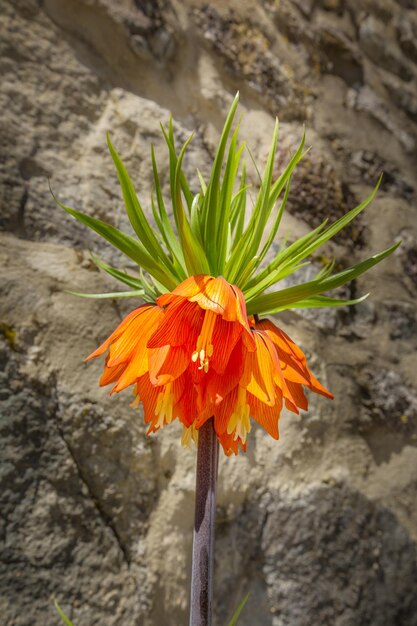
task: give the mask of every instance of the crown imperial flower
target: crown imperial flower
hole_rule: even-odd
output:
[[[157,229],[149,224],[125,167],[108,137],[108,144],[117,172],[130,222],[137,238],[124,233],[113,226],[59,203],[67,212],[105,238],[139,266],[139,275],[128,273],[92,257],[98,267],[129,287],[130,291],[101,294],[76,294],[98,298],[139,297],[147,302],[130,313],[109,337],[87,360],[107,353],[100,385],[114,384],[111,393],[132,387],[135,397],[133,405],[142,403],[149,434],[178,419],[183,425],[183,444],[198,440],[198,430],[212,417],[216,434],[226,454],[238,453],[239,447],[245,451],[252,418],[275,439],[279,437],[278,420],[283,406],[296,413],[309,407],[303,387],[329,398],[333,397],[310,372],[304,354],[288,336],[271,321],[259,317],[292,308],[333,307],[356,304],[368,296],[347,301],[323,295],[359,276],[393,252],[397,244],[343,271],[333,273],[334,263],[327,263],[311,281],[280,289],[272,287],[307,264],[307,259],[363,211],[375,196],[379,183],[367,199],[331,225],[326,220],[317,228],[289,244],[284,240],[269,264],[264,261],[277,235],[289,192],[292,172],[305,153],[303,136],[299,148],[279,177],[273,181],[274,161],[278,139],[278,122],[275,127],[268,159],[251,215],[246,216],[246,171],[242,156],[246,144],[238,145],[238,126],[232,134],[232,125],[238,102],[237,95],[226,119],[208,182],[198,172],[200,191],[192,192],[181,167],[190,138],[178,153],[175,143],[172,121],[162,130],[168,149],[170,164],[170,189],[173,223],[169,217],[162,194],[156,159],[152,148],[152,165],[155,187],[150,206]]]

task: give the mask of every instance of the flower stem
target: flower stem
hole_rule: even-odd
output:
[[[196,476],[196,492],[192,563],[190,621],[190,626],[211,626],[212,620],[213,559],[215,510],[216,504],[216,489],[218,469],[219,445],[214,429],[213,417],[199,429]]]

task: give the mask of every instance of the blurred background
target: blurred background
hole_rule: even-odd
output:
[[[396,254],[351,285],[344,295],[372,294],[355,309],[286,312],[275,319],[305,351],[314,374],[336,395],[333,403],[312,394],[307,415],[281,414],[279,443],[255,427],[250,437],[247,456],[221,458],[216,537],[215,625],[224,625],[248,590],[251,596],[239,623],[243,626],[415,626],[417,622],[417,388],[416,333],[417,253],[416,234],[417,10],[415,0],[224,0],[207,3],[200,0],[3,0],[0,18],[1,185],[0,408],[1,417],[0,614],[4,626],[58,625],[50,597],[55,595],[76,626],[175,626],[187,623],[194,498],[195,449],[181,449],[177,425],[147,439],[140,410],[129,408],[129,393],[112,398],[97,385],[102,364],[82,362],[137,302],[80,300],[64,291],[114,291],[119,286],[97,272],[88,252],[91,248],[103,259],[127,267],[107,245],[63,213],[50,196],[47,179],[62,202],[128,230],[116,176],[104,139],[107,130],[128,168],[143,205],[150,211],[151,177],[150,144],[154,143],[165,191],[168,183],[168,161],[159,126],[173,114],[178,143],[196,128],[184,168],[194,181],[196,166],[206,175],[227,110],[237,89],[241,95],[242,131],[258,164],[263,168],[277,114],[281,124],[276,174],[296,148],[305,123],[311,151],[294,174],[284,231],[292,239],[329,217],[334,220],[366,197],[383,171],[383,184],[375,202],[314,261],[313,271],[334,254],[342,268],[403,239]]]

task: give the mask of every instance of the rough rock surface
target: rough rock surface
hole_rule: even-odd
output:
[[[147,440],[140,412],[129,407],[128,396],[111,398],[96,386],[101,364],[83,364],[81,359],[101,341],[133,304],[76,300],[65,289],[101,291],[115,286],[92,267],[87,250],[91,247],[105,259],[118,262],[118,255],[63,213],[52,200],[47,181],[62,201],[128,230],[114,171],[104,142],[107,129],[124,158],[147,210],[151,188],[149,146],[154,142],[164,186],[167,182],[167,162],[158,125],[173,113],[179,142],[197,127],[185,165],[191,178],[197,166],[206,173],[222,121],[237,88],[241,91],[242,131],[256,159],[264,162],[276,113],[282,122],[277,169],[294,149],[305,121],[312,149],[294,180],[285,227],[290,233],[302,233],[328,215],[334,219],[369,193],[381,170],[386,173],[378,198],[354,228],[324,251],[328,257],[336,254],[342,266],[402,238],[403,245],[396,254],[350,288],[352,295],[371,291],[371,298],[355,309],[330,312],[287,313],[279,321],[307,353],[314,373],[336,394],[334,403],[311,397],[309,413],[298,417],[283,414],[278,444],[255,428],[245,457],[221,459],[217,522],[215,624],[224,624],[246,592],[252,593],[240,621],[243,626],[417,626],[417,446],[416,313],[417,277],[416,212],[417,6],[412,0],[225,1],[177,0],[3,0],[1,13],[0,252],[0,427],[1,433],[0,600],[1,622],[6,626],[59,624],[50,597],[56,596],[76,626],[174,626],[187,623],[195,452],[180,447],[175,426]]]

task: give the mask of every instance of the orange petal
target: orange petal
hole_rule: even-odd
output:
[[[115,381],[119,378],[123,371],[125,367],[124,363],[114,367],[108,367],[106,363],[104,371],[100,379],[99,384],[101,386],[105,386]]]
[[[294,383],[288,380],[288,388],[291,394],[291,397],[297,407],[304,410],[308,410],[308,401],[300,384]],[[290,408],[290,406],[286,407],[294,412],[294,408]]]
[[[155,410],[158,396],[160,392],[160,388],[153,386],[150,382],[149,377],[146,373],[137,380],[137,393],[143,405],[144,411],[144,417],[145,423],[150,423],[155,417]]]
[[[170,345],[155,349],[149,351],[149,373],[152,384],[157,385],[165,384],[176,379],[185,371],[191,360],[190,350],[183,346],[168,346]]]
[[[177,300],[178,297],[188,299],[204,291],[208,282],[214,279],[210,276],[204,275],[196,275],[188,278],[180,284],[171,292],[161,295],[157,300],[158,305],[162,306],[166,306]]]
[[[181,299],[175,301],[165,309],[164,318],[155,332],[149,339],[148,344],[148,348],[157,348],[166,345],[178,346],[187,343],[193,343],[195,344],[203,321],[204,313],[196,304]]]
[[[245,367],[240,384],[263,402],[273,406],[275,402],[276,392],[276,386],[274,382],[274,375],[279,368],[279,364],[274,346],[268,337],[261,331],[252,331],[256,346],[256,352],[247,352],[245,360]]]
[[[225,433],[219,437],[218,436],[219,441],[223,448],[225,454],[229,457],[232,453],[238,455],[239,450],[239,446],[241,447],[243,452],[246,452],[246,442],[244,445],[239,438],[235,439],[233,434],[230,435]]]
[[[306,357],[302,351],[289,337],[286,333],[277,327],[270,320],[264,319],[259,322],[255,325],[256,329],[265,330],[270,338],[276,345],[278,349],[278,353],[283,352],[293,357],[298,361],[305,364],[306,362]]]
[[[186,371],[181,377],[184,384],[182,395],[177,398],[175,409],[181,422],[187,427],[194,423],[200,414],[201,419],[208,419],[210,416],[208,412],[209,408],[208,405],[199,409],[198,404],[198,391],[194,385],[188,372]]]
[[[97,357],[102,355],[107,350],[111,343],[117,339],[126,329],[129,325],[137,316],[142,314],[144,310],[155,307],[152,305],[142,305],[142,306],[134,310],[126,316],[112,334],[106,339],[104,343],[99,346],[96,350],[84,359],[86,361]]]
[[[214,348],[212,357],[210,359],[210,368],[213,368],[217,373],[221,374],[225,371],[233,351],[242,333],[242,328],[240,324],[225,321],[221,318],[217,318],[212,337],[212,343]]]
[[[311,390],[330,399],[334,399],[334,395],[330,392],[311,374],[310,370],[309,369],[310,382],[309,386]]]
[[[134,358],[145,358],[146,354],[146,348],[149,338],[158,326],[164,315],[163,310],[158,307],[153,306],[143,310],[141,314],[135,317],[118,338],[110,345],[109,354],[109,366],[114,366],[123,362],[128,362]]]
[[[205,400],[217,405],[233,388],[237,386],[242,376],[245,363],[245,358],[246,352],[242,341],[238,341],[231,354],[225,370],[222,374],[217,373],[213,367],[209,371],[206,377],[206,395]]]
[[[237,403],[239,386],[238,385],[233,388],[231,392],[227,394],[223,400],[214,407],[214,425],[216,433],[219,436],[223,435],[226,431],[229,420],[235,409]],[[200,427],[200,420],[197,421],[197,426]]]
[[[260,401],[257,397],[249,393],[247,396],[247,401],[250,407],[250,416],[254,419],[275,439],[279,439],[278,421],[282,407],[282,397],[278,397],[273,407],[268,406]]]

